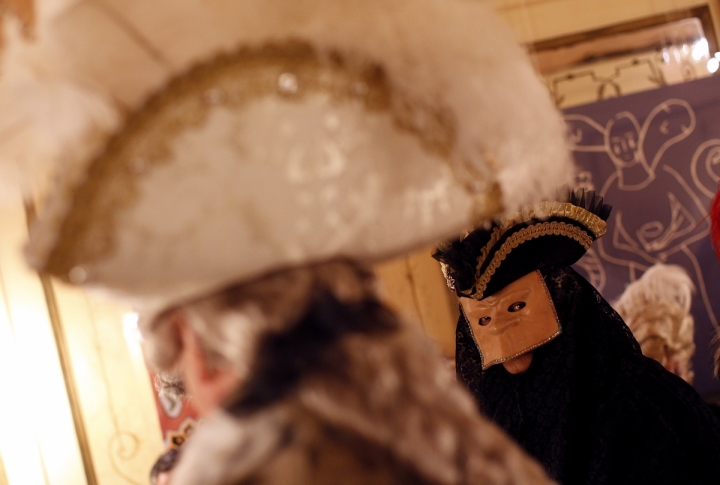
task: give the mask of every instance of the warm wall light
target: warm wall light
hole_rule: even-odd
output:
[[[717,72],[720,67],[720,60],[718,60],[717,55],[716,53],[716,57],[711,58],[707,63],[707,68],[710,73],[714,73]]]
[[[709,56],[709,44],[706,38],[701,38],[693,44],[691,54],[692,58],[697,62]]]
[[[18,190],[16,194],[1,194],[6,198],[0,212],[0,373],[0,485],[110,485],[146,483],[148,471],[163,449],[162,436],[150,380],[143,361],[138,332],[138,316],[124,307],[98,300],[80,290],[50,280],[30,270],[22,259],[22,247],[27,238],[27,214]]]
[[[0,304],[0,386],[3,390],[3,397],[0,401],[0,415],[10,419],[0,419],[0,451],[4,464],[5,472],[8,476],[0,477],[0,482],[5,481],[11,485],[23,483],[29,484],[42,483],[42,464],[33,430],[26,421],[28,417],[23,402],[22,382],[24,378],[17,365],[20,360],[15,343],[10,317],[9,310],[3,300]]]
[[[86,483],[82,460],[60,361],[41,281],[22,261],[20,249],[27,236],[27,227],[24,210],[18,195],[18,205],[0,210],[0,225],[3,231],[0,240],[0,387],[2,394],[0,401],[0,448],[6,476],[0,478],[10,485],[81,485]]]
[[[131,358],[136,367],[138,366],[144,370],[144,363],[141,346],[142,336],[138,327],[139,315],[134,312],[128,312],[123,315],[123,332]]]
[[[123,327],[124,335],[127,341],[128,345],[132,347],[137,345],[137,343],[142,341],[142,337],[138,327],[139,315],[134,312],[130,312],[123,315]]]

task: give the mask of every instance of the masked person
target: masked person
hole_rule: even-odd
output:
[[[551,477],[563,484],[720,484],[720,424],[691,386],[641,354],[640,347],[620,317],[593,287],[569,266],[577,261],[605,231],[611,207],[593,194],[580,191],[555,202],[548,202],[441,246],[433,256],[442,262],[449,283],[460,298],[461,315],[457,326],[456,355],[457,375],[475,397],[482,411],[511,435],[545,466]]]
[[[517,204],[538,200],[573,173],[559,115],[523,52],[484,3],[453,0],[186,0],[171,2],[113,2],[86,0],[44,12],[32,39],[9,35],[0,80],[0,131],[8,134],[0,148],[0,160],[62,163],[57,183],[34,224],[27,254],[35,269],[131,303],[138,311],[148,359],[160,370],[180,372],[202,420],[185,446],[170,481],[175,485],[304,484],[547,484],[543,470],[493,424],[482,418],[433,347],[378,300],[369,264],[436,242]]]

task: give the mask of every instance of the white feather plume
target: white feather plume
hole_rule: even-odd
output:
[[[53,46],[52,33],[43,31],[56,15],[71,2],[38,2],[40,13],[37,26],[37,41],[28,41],[21,35],[19,22],[6,22],[5,35],[8,40],[3,56],[3,66],[0,78],[0,112],[9,114],[0,118],[0,204],[6,194],[16,192],[18,185],[26,197],[45,192],[52,176],[59,176],[75,170],[69,166],[70,162],[87,159],[98,147],[100,139],[117,127],[121,117],[110,101],[100,92],[80,83],[71,82],[57,74],[69,68],[64,65],[62,52]]]
[[[77,147],[86,152],[89,133],[114,131],[118,122],[118,106],[129,109],[137,108],[149,94],[198,61],[243,44],[251,45],[290,38],[311,39],[313,44],[373,57],[383,64],[396,86],[423,103],[449,105],[458,124],[456,147],[458,158],[470,161],[481,176],[498,181],[508,213],[539,198],[550,196],[557,186],[571,180],[572,166],[563,142],[564,129],[550,99],[512,35],[482,2],[422,0],[301,0],[217,0],[210,2],[183,0],[166,3],[119,0],[110,1],[40,0],[36,40],[26,41],[7,28],[8,47],[4,57],[0,85],[0,112],[7,114],[0,125],[0,164],[23,168],[24,177],[43,186],[49,166],[80,158]],[[2,180],[8,171],[0,168]],[[481,26],[476,21],[488,18]],[[59,171],[71,170],[68,164]]]

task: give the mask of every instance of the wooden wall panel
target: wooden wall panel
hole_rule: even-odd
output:
[[[420,326],[438,345],[443,355],[449,359],[454,359],[455,340],[454,335],[457,318],[457,300],[453,293],[448,289],[438,263],[430,255],[432,248],[426,248],[412,254],[391,260],[376,267],[376,273],[380,281],[385,301],[410,321]]]

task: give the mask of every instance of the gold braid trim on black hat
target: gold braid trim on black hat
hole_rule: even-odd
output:
[[[478,259],[478,268],[484,263],[493,246],[498,242],[503,235],[515,226],[522,223],[527,222],[532,219],[556,217],[564,217],[578,222],[589,229],[595,236],[595,240],[604,235],[607,230],[607,223],[599,217],[591,212],[568,202],[549,202],[545,201],[508,217],[504,217],[500,222],[500,226],[495,228],[491,237],[487,244],[483,248]]]
[[[601,218],[589,211],[585,209],[568,202],[551,202],[545,201],[529,209],[517,213],[513,216],[502,219],[499,227],[495,228],[491,237],[487,244],[482,249],[477,266],[478,270],[484,263],[493,246],[500,240],[503,235],[516,225],[538,218],[563,217],[576,221],[584,226],[594,234],[596,240],[604,235],[607,229],[607,223]]]
[[[590,248],[594,240],[586,231],[572,224],[555,221],[553,222],[546,222],[533,225],[520,230],[508,238],[505,242],[495,253],[490,263],[482,274],[478,274],[476,283],[474,290],[470,296],[475,299],[479,300],[483,298],[483,294],[490,280],[502,262],[512,251],[520,245],[530,240],[547,235],[557,235],[571,238],[583,246],[586,250]],[[478,269],[484,262],[484,260],[478,262]]]
[[[528,272],[548,266],[573,264],[588,251],[593,243],[607,232],[607,223],[612,207],[593,191],[587,192],[581,189],[574,191],[561,189],[556,200],[546,201],[526,207],[513,215],[497,220],[489,227],[478,227],[458,239],[437,247],[432,256],[441,263],[448,285],[460,297],[479,299],[498,290]]]
[[[594,240],[604,235],[607,229],[606,221],[589,211],[583,208],[568,202],[550,202],[546,201],[517,213],[513,216],[503,219],[500,226],[495,228],[488,243],[483,247],[477,262],[476,284],[469,295],[476,299],[481,299],[488,284],[497,269],[510,252],[524,242],[546,235],[558,235],[568,237],[580,243],[586,250],[590,248]],[[533,219],[559,217],[576,221],[588,230],[584,230],[574,225],[562,222],[546,222],[533,225],[523,229],[514,234],[493,254],[491,262],[482,273],[480,271],[492,250],[505,233],[517,225],[527,222]],[[595,238],[591,237],[587,231],[591,231]]]

